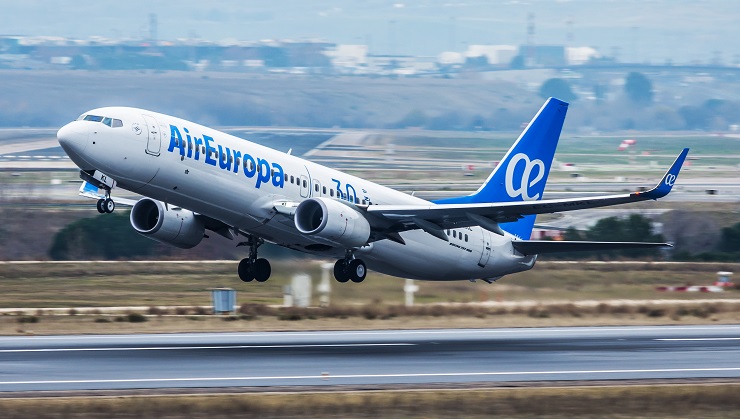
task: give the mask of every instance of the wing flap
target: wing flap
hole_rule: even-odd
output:
[[[605,242],[583,241],[552,241],[524,240],[522,241],[513,241],[512,244],[517,251],[525,255],[531,255],[547,253],[572,252],[575,251],[598,251],[624,249],[649,248],[661,248],[673,247],[667,243],[635,242]]]

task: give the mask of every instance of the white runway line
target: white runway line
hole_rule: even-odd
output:
[[[740,337],[717,337],[713,338],[665,338],[653,339],[659,341],[729,341],[740,340]]]
[[[703,332],[720,331],[736,331],[740,334],[740,325],[730,325],[726,326],[713,326],[709,328],[705,326],[669,326],[615,327],[531,328],[497,329],[411,330],[398,330],[382,331],[378,330],[362,331],[306,332],[234,333],[171,334],[165,335],[138,334],[134,335],[94,335],[72,336],[67,335],[47,336],[20,336],[0,337],[0,342],[9,342],[47,340],[101,340],[108,339],[119,340],[144,338],[152,340],[161,339],[201,339],[211,337],[222,337],[235,338],[240,337],[263,338],[288,337],[326,337],[349,336],[393,336],[416,335],[462,335],[466,336],[483,335],[530,334],[534,332],[546,334],[560,334],[566,332],[599,332],[603,333],[620,332],[639,332],[650,331],[654,332],[665,331],[699,331]]]
[[[45,352],[75,352],[98,351],[136,351],[159,350],[194,350],[217,349],[263,349],[268,348],[272,349],[277,348],[310,348],[315,347],[319,348],[326,347],[376,347],[399,346],[416,346],[416,344],[410,343],[370,343],[366,344],[358,343],[356,344],[300,344],[292,345],[288,344],[282,345],[232,345],[210,346],[177,346],[155,347],[122,347],[100,348],[55,348],[33,349],[10,349],[0,350],[0,353],[22,353]]]
[[[740,367],[735,368],[683,368],[649,369],[601,370],[536,371],[500,372],[464,372],[442,373],[408,373],[386,374],[356,374],[287,376],[223,377],[199,377],[165,378],[119,379],[78,380],[11,381],[0,382],[0,385],[66,384],[91,384],[114,383],[148,383],[183,382],[229,381],[292,380],[318,380],[368,378],[411,378],[434,377],[476,377],[551,375],[584,374],[584,375],[603,374],[648,373],[680,373],[703,372],[729,372],[740,371]]]

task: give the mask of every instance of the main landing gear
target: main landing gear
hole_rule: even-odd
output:
[[[351,251],[348,251],[344,259],[340,259],[335,263],[334,270],[334,275],[336,280],[341,283],[345,283],[351,280],[352,282],[359,283],[365,280],[367,269],[365,263],[359,259],[355,259]]]
[[[249,257],[241,260],[238,266],[238,274],[241,281],[246,282],[250,282],[256,279],[259,282],[264,282],[268,280],[271,274],[271,267],[268,261],[263,258],[257,258],[257,249],[264,243],[263,239],[252,236],[248,236],[248,240],[238,245],[246,245],[250,247]]]

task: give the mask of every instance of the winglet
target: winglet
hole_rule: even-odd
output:
[[[672,165],[665,174],[659,183],[652,189],[646,192],[636,192],[635,195],[640,195],[648,199],[658,199],[667,195],[671,190],[678,176],[690,148],[685,148],[676,159]]]

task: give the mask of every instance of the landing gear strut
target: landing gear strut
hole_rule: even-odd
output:
[[[271,274],[271,267],[268,261],[263,258],[257,258],[257,249],[264,243],[263,239],[252,236],[248,236],[248,240],[238,245],[246,245],[250,247],[249,257],[241,260],[238,266],[238,274],[241,281],[246,282],[250,282],[256,279],[259,282],[264,282],[268,280]]]
[[[350,281],[357,283],[364,281],[367,273],[366,265],[362,260],[354,258],[352,251],[348,251],[344,259],[340,259],[335,263],[334,270],[334,274],[335,278],[338,282],[343,283]]]

